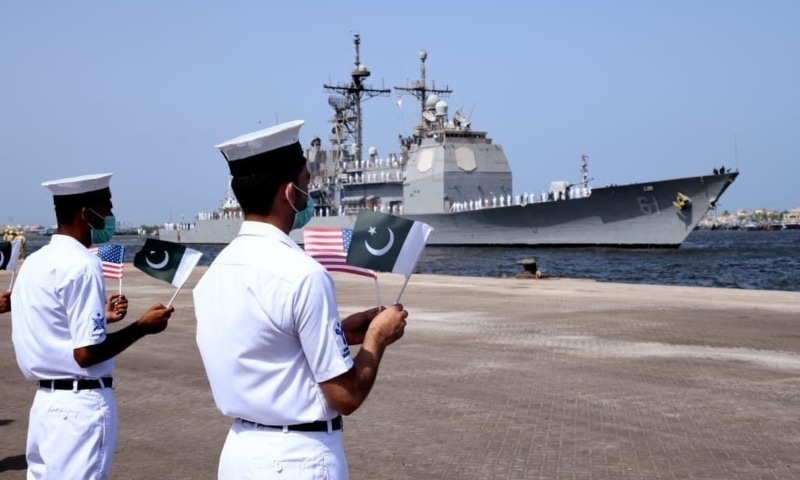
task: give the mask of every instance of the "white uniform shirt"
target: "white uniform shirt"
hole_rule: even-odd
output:
[[[325,269],[310,257],[285,234],[271,224],[245,221],[238,235],[216,258],[193,291],[197,326],[197,342],[217,407],[223,414],[269,425],[295,424],[330,419],[338,414],[327,403],[318,384],[347,372],[354,364],[340,325],[333,281]]]
[[[115,361],[111,359],[87,368],[80,367],[74,359],[73,349],[101,343],[105,340],[107,325],[105,315],[105,289],[101,263],[98,257],[90,253],[86,247],[70,236],[57,234],[52,236],[50,243],[29,256],[21,265],[12,293],[12,338],[19,367],[28,380],[68,378],[97,378],[111,375]]]

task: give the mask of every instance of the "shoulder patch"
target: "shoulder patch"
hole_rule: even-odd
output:
[[[92,337],[95,338],[99,337],[105,334],[106,330],[106,321],[104,312],[99,310],[95,310],[90,313],[90,320],[92,321],[93,327],[91,334]]]
[[[342,357],[346,358],[350,356],[350,352],[349,347],[340,322],[336,321],[333,326],[338,342],[340,346]]]

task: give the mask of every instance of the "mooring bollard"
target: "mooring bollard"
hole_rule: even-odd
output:
[[[522,259],[517,261],[516,263],[523,266],[524,270],[529,273],[535,274],[537,270],[537,263],[535,258],[528,258]]]
[[[527,258],[516,261],[516,263],[520,265],[524,268],[525,272],[516,276],[516,278],[541,278],[546,277],[537,269],[537,263],[535,258]]]

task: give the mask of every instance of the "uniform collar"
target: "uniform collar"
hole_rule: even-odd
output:
[[[292,239],[281,230],[269,223],[252,221],[244,221],[240,227],[239,236],[258,236],[272,239],[281,242],[294,249],[300,251],[304,251]]]
[[[73,237],[68,235],[62,234],[53,234],[50,240],[50,244],[56,246],[77,249],[87,251],[87,248],[83,244]]]

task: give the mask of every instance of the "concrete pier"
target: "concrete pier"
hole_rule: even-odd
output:
[[[687,287],[610,284],[568,279],[496,279],[417,274],[412,277],[401,300],[410,314],[405,337],[389,349],[368,402],[345,422],[346,447],[352,479],[800,479],[800,293]],[[231,422],[215,409],[196,346],[191,289],[206,268],[199,266],[175,300],[176,312],[166,332],[143,339],[118,357],[115,380],[120,419],[118,444],[112,479],[216,479],[217,458]],[[11,342],[10,314],[0,315],[0,479],[25,479],[24,451],[28,412],[35,388],[18,371]],[[136,318],[150,303],[167,303],[175,289],[127,265],[122,289],[132,303],[128,321]],[[376,305],[374,283],[361,277],[334,273],[342,316]],[[401,289],[402,277],[382,273],[378,280],[383,303],[391,303]],[[2,271],[0,286],[7,287],[11,273]]]

